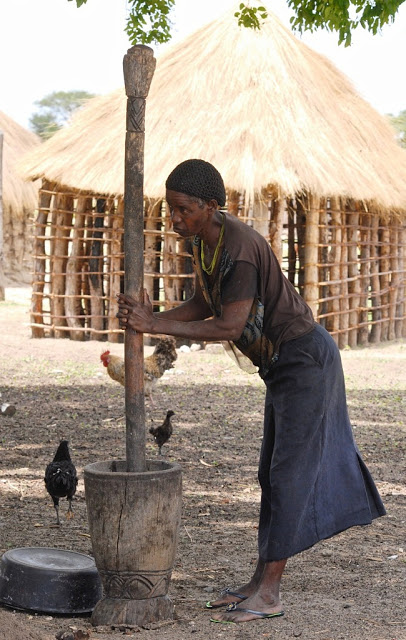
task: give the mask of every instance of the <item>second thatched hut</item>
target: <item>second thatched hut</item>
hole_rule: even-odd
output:
[[[0,110],[0,134],[2,134],[2,145],[0,163],[0,179],[2,183],[3,237],[3,266],[7,283],[14,284],[30,284],[32,277],[32,226],[34,218],[34,213],[38,204],[38,195],[39,183],[24,181],[18,171],[16,166],[19,159],[40,145],[40,139],[33,133],[24,128]]]

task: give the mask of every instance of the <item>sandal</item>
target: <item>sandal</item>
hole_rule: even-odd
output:
[[[225,588],[224,590],[220,592],[220,596],[227,595],[229,595],[237,598],[241,601],[246,600],[247,596],[244,595],[234,591],[229,588]],[[205,605],[204,609],[214,609],[227,607],[227,603],[224,603],[216,605],[212,605],[210,600]],[[237,603],[230,603],[228,606],[232,604],[239,604]]]
[[[253,615],[261,619],[269,619],[277,617],[280,617],[284,615],[284,611],[277,612],[273,613],[266,613],[259,611],[238,607],[238,603],[231,603],[226,607],[225,612],[232,612],[236,611],[237,612],[248,613]],[[217,620],[211,617],[210,621],[212,622],[226,624],[235,624],[235,621],[221,620]]]

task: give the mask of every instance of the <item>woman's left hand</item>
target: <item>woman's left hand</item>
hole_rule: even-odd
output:
[[[131,296],[119,293],[117,296],[119,311],[115,316],[119,319],[120,329],[126,329],[130,328],[141,333],[146,333],[151,331],[154,318],[152,307],[149,297],[145,289],[144,290],[144,302],[142,303],[138,302]]]

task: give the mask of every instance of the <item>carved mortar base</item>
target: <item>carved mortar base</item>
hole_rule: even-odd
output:
[[[90,532],[95,560],[104,588],[104,597],[97,603],[92,615],[92,625],[112,625],[123,624],[137,626],[173,617],[173,604],[167,595],[175,558],[182,500],[181,471],[179,465],[160,461],[147,461],[147,471],[140,473],[125,472],[126,461],[108,461],[90,464],[84,469],[85,491]]]

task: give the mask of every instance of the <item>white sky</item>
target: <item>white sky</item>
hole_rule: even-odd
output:
[[[126,0],[88,0],[87,4],[78,9],[75,0],[0,0],[0,110],[28,129],[29,117],[37,110],[34,102],[55,91],[85,90],[97,94],[105,94],[123,85],[122,59],[130,45],[124,31],[126,12]],[[352,80],[358,92],[380,112],[397,114],[406,108],[406,85],[403,74],[406,57],[406,1],[400,8],[394,24],[385,27],[382,34],[374,36],[362,30],[355,32],[352,47],[337,46],[337,35],[321,31],[303,36],[302,40],[314,49],[325,55]],[[238,8],[240,0],[176,0],[174,19],[174,36],[171,42],[178,41],[196,29],[220,15],[230,7]],[[288,27],[290,13],[284,0],[267,0],[267,5]],[[156,56],[162,49],[153,45]]]

